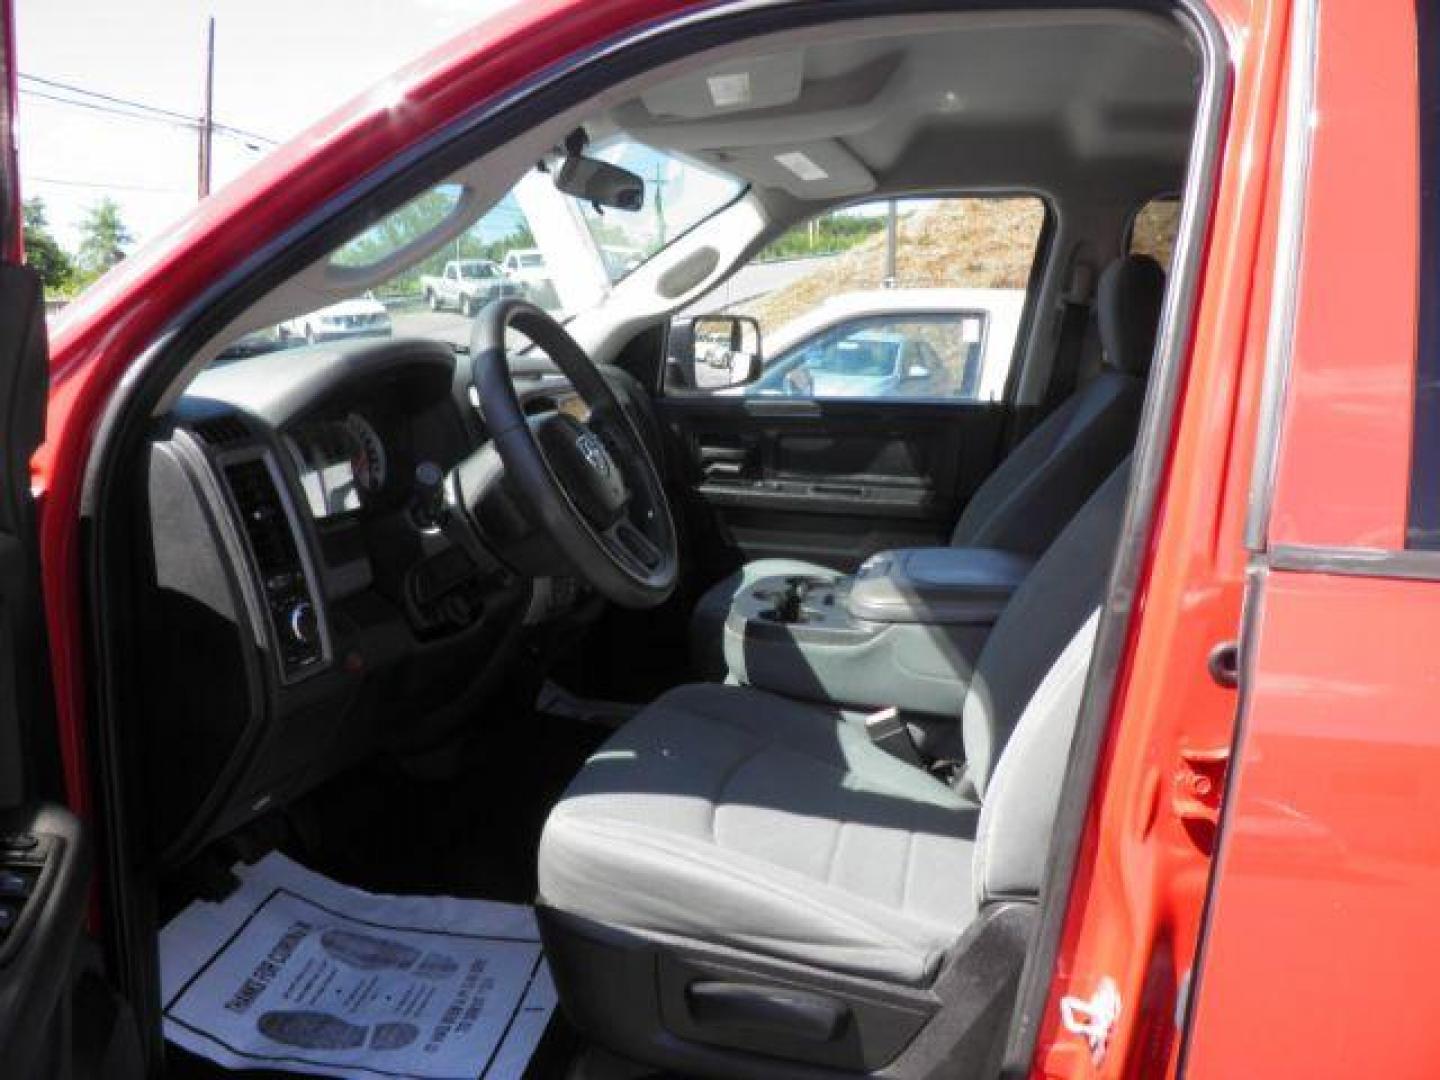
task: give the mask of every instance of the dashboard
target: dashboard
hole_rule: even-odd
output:
[[[316,422],[299,428],[284,439],[296,467],[307,508],[314,520],[323,521],[361,510],[384,490],[388,476],[388,460],[384,442],[372,424],[361,412],[350,412],[342,419]]]
[[[443,475],[483,444],[486,432],[468,394],[467,367],[442,343],[399,339],[285,350],[216,366],[199,376],[151,435],[144,472],[145,628],[144,670],[152,827],[161,861],[174,865],[245,822],[296,797],[353,761],[382,748],[400,751],[438,741],[477,712],[531,626],[581,609],[591,598],[576,582],[535,581],[455,547],[424,509],[433,492],[415,477]],[[533,379],[525,408],[584,411],[584,404],[561,379]]]

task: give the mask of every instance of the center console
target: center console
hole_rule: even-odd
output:
[[[899,709],[909,713],[953,717],[958,714],[978,655],[994,622],[1033,564],[1029,558],[1002,551],[978,548],[918,548],[883,552],[868,559],[853,576],[788,576],[762,579],[735,598],[725,625],[724,648],[731,679],[788,696],[851,706]]]

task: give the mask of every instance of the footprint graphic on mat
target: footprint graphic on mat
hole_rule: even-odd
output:
[[[386,1022],[371,1026],[352,1024],[332,1014],[321,1011],[268,1011],[259,1017],[258,1026],[261,1033],[272,1040],[295,1048],[315,1050],[352,1050],[362,1048],[368,1042],[372,1050],[398,1050],[410,1045],[418,1036],[419,1030],[415,1025],[401,1022]]]
[[[320,939],[322,947],[331,958],[354,968],[365,970],[403,970],[424,978],[436,979],[449,977],[455,973],[458,965],[453,958],[437,953],[425,953],[402,942],[341,929],[331,928],[322,932]]]

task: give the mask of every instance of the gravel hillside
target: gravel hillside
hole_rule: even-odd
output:
[[[1040,203],[1032,198],[941,201],[902,216],[898,223],[896,282],[897,287],[951,287],[1020,288],[1026,285],[1044,217]],[[883,229],[846,252],[829,258],[818,270],[769,295],[735,306],[733,313],[755,316],[766,333],[815,306],[827,296],[859,290],[878,288],[884,284],[886,239]]]

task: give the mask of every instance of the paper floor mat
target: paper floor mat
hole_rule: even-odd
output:
[[[334,1077],[446,1080],[519,1080],[544,1031],[556,1001],[532,912],[528,906],[453,898],[374,895],[338,884],[274,853],[252,866],[236,866],[241,888],[221,903],[193,902],[159,936],[166,1039],[231,1069],[267,1068]]]

